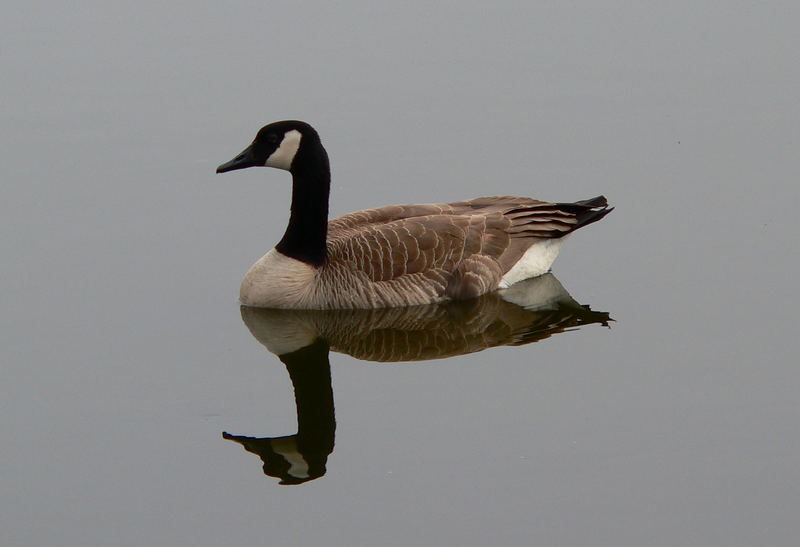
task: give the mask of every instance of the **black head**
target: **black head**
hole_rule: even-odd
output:
[[[250,146],[230,161],[219,166],[215,172],[220,173],[256,166],[268,166],[291,171],[299,150],[311,144],[319,145],[319,137],[316,131],[308,124],[301,121],[289,120],[272,123],[261,128]]]

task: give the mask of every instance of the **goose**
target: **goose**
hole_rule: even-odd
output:
[[[281,240],[250,268],[240,286],[240,301],[245,306],[290,309],[362,309],[399,307],[473,298],[548,272],[565,238],[574,231],[601,219],[612,210],[603,196],[572,203],[553,203],[525,197],[493,196],[448,203],[394,205],[354,212],[329,221],[328,212],[331,176],[328,155],[315,128],[303,121],[285,120],[262,126],[252,143],[245,150],[216,169],[217,174],[260,165],[290,171],[293,181],[289,223]]]
[[[349,355],[356,359],[378,364],[403,362],[416,363],[459,356],[501,346],[523,346],[594,323],[606,326],[613,320],[608,312],[595,311],[577,302],[552,273],[521,281],[501,292],[491,292],[474,299],[419,306],[371,309],[300,310],[241,307],[241,318],[254,338],[286,366],[295,398],[297,434],[275,437],[258,437],[222,432],[223,439],[235,442],[262,460],[264,474],[280,479],[282,485],[297,485],[319,478],[327,472],[328,456],[334,451],[336,422],[333,387],[331,381],[331,352]],[[502,374],[501,369],[491,366],[492,374]],[[496,365],[490,358],[487,364]]]
[[[282,359],[287,355],[296,354],[323,339],[330,351],[349,355],[357,359],[376,362],[427,361],[463,355],[505,345],[522,346],[594,323],[608,327],[613,320],[608,312],[597,311],[576,301],[551,272],[540,276],[524,280],[503,291],[494,291],[473,299],[417,306],[373,309],[306,310],[261,308],[241,306],[241,317],[253,337],[270,352]]]

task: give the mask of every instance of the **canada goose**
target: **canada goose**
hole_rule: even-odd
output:
[[[241,317],[253,336],[270,352],[282,358],[324,339],[331,351],[347,354],[358,359],[378,362],[425,361],[462,355],[504,345],[523,345],[539,341],[560,333],[593,323],[599,323],[605,326],[612,320],[608,312],[593,311],[588,305],[581,305],[572,297],[553,274],[549,273],[524,280],[504,291],[494,291],[473,299],[417,306],[375,309],[298,310],[294,309],[270,309],[241,306]]]
[[[418,306],[377,309],[300,310],[241,307],[241,318],[255,339],[284,363],[290,378],[296,406],[297,434],[274,437],[259,437],[222,432],[223,438],[238,443],[247,451],[258,456],[263,463],[262,470],[266,475],[279,478],[284,485],[297,485],[320,477],[327,472],[328,457],[334,450],[336,423],[330,352],[345,353],[357,359],[378,363],[427,361],[463,355],[500,346],[519,346],[532,343],[594,323],[606,325],[612,320],[607,312],[594,311],[587,305],[580,305],[551,273],[521,281],[503,292],[495,291],[471,300]],[[485,359],[493,373],[503,374],[496,360]]]
[[[485,197],[451,203],[402,205],[359,211],[328,221],[330,170],[328,157],[317,132],[308,124],[300,121],[280,121],[261,127],[252,144],[230,161],[217,167],[217,174],[254,166],[267,166],[290,171],[294,179],[289,223],[281,241],[250,268],[240,287],[240,300],[246,306],[303,309],[378,308],[425,304],[472,298],[548,272],[566,235],[603,217],[611,211],[604,196],[573,203],[551,203],[523,197]]]

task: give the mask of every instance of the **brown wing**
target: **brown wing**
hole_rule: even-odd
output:
[[[547,202],[524,197],[508,196],[491,196],[450,203],[408,204],[387,206],[350,213],[329,221],[329,233],[335,233],[340,230],[353,229],[368,225],[389,223],[394,221],[426,216],[445,215],[461,215],[472,216],[478,214],[502,213],[520,207],[543,205],[553,205]]]
[[[418,216],[385,223],[364,224],[355,228],[339,229],[328,237],[328,251],[331,262],[347,261],[355,270],[364,272],[371,281],[388,281],[403,276],[421,273],[432,270],[452,272],[463,259],[476,253],[496,258],[500,256],[507,245],[509,237],[507,231],[511,223],[501,215],[495,214],[490,216],[476,215],[472,216],[439,214],[430,216]]]
[[[393,284],[395,292],[419,291],[431,296],[461,299],[474,297],[494,289],[502,277],[537,239],[560,237],[605,215],[608,211],[603,198],[568,204],[556,204],[525,198],[505,196],[480,198],[453,203],[389,206],[349,214],[330,221],[328,236],[328,262],[339,272],[349,272],[356,278],[375,283]]]

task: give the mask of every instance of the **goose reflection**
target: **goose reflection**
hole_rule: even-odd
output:
[[[242,318],[254,337],[285,364],[293,385],[297,411],[298,431],[296,435],[260,438],[223,433],[224,438],[241,444],[245,449],[261,458],[264,474],[281,479],[280,484],[300,484],[324,475],[328,456],[334,449],[335,421],[329,357],[330,351],[348,354],[358,359],[378,362],[425,361],[472,353],[496,346],[529,344],[584,325],[596,323],[606,326],[611,320],[608,313],[595,311],[575,301],[551,273],[523,281],[503,291],[494,292],[472,300],[403,308],[359,310],[284,310],[241,307]]]

